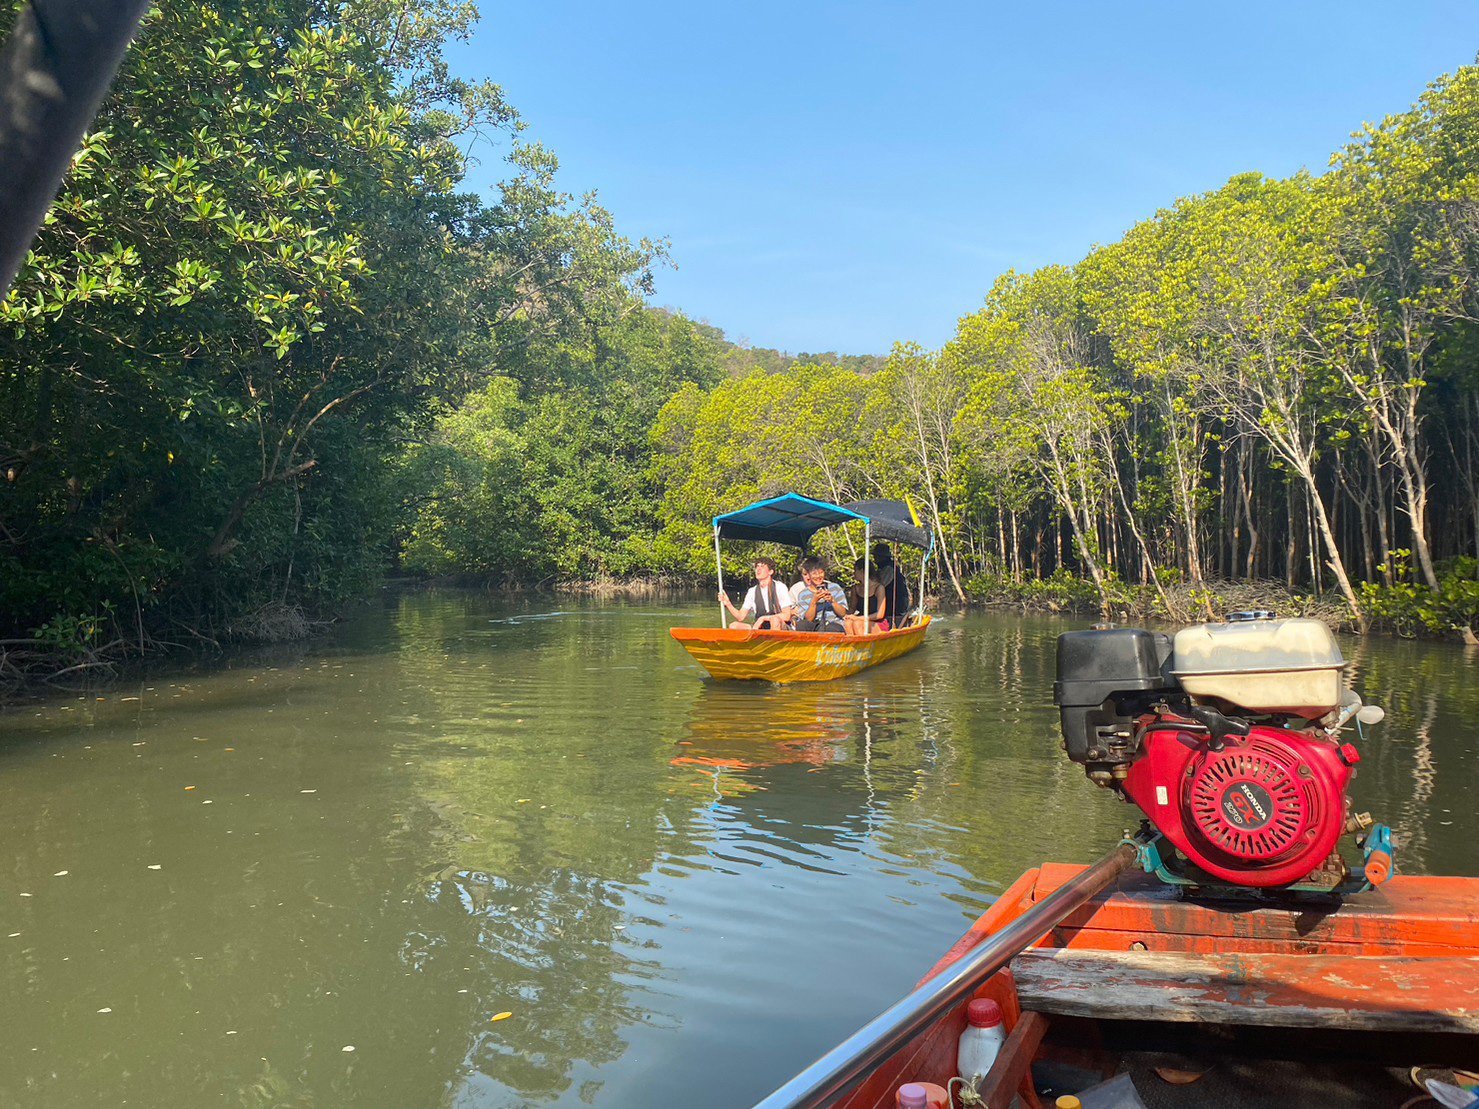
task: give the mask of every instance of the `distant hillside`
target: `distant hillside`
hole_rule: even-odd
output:
[[[699,332],[716,343],[721,350],[719,365],[728,377],[740,376],[752,368],[759,368],[768,373],[778,373],[795,364],[815,364],[836,366],[866,375],[882,370],[887,360],[885,355],[866,355],[840,354],[834,351],[793,353],[774,349],[748,346],[729,340],[722,329],[703,321],[695,321],[694,325]]]

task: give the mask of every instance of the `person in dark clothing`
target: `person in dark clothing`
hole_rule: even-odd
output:
[[[896,628],[904,626],[908,621],[912,606],[912,600],[906,574],[894,561],[892,553],[887,544],[880,542],[874,544],[872,552],[873,564],[886,598],[886,609],[891,626]]]
[[[859,557],[854,564],[854,582],[848,591],[848,601],[851,613],[844,618],[848,635],[866,635],[889,630],[889,609],[884,585],[880,582],[876,566],[870,570],[865,559]],[[865,577],[868,579],[868,597],[863,597]]]

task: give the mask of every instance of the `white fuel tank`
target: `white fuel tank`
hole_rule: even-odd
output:
[[[1290,619],[1263,619],[1195,625],[1176,632],[1171,663],[1172,673],[1193,699],[1216,698],[1252,712],[1285,713],[1316,720],[1342,703],[1342,672],[1347,664],[1331,631],[1322,621],[1294,617]]]

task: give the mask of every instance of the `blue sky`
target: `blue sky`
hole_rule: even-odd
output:
[[[1440,74],[1472,62],[1479,47],[1479,2],[1108,3],[1013,6],[985,3],[620,3],[482,1],[482,23],[472,42],[451,52],[458,73],[497,81],[529,125],[527,134],[560,156],[562,187],[577,194],[593,188],[628,237],[668,237],[677,268],[661,272],[655,301],[719,325],[734,339],[796,352],[886,353],[896,340],[940,346],[1002,271],[1076,260],[1180,196],[1212,188],[1248,169],[1282,177],[1303,167],[1319,170],[1362,122],[1403,110]],[[474,174],[474,182],[495,182],[507,169],[491,157]]]

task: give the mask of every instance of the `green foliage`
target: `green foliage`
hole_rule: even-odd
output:
[[[709,575],[713,566],[712,517],[753,501],[792,490],[842,503],[883,491],[901,493],[901,484],[890,471],[888,374],[867,376],[825,365],[805,365],[771,376],[758,370],[723,382],[707,394],[691,387],[678,391],[660,412],[651,437],[657,452],[652,469],[662,493],[657,515],[661,528],[648,550],[660,570]],[[850,562],[853,556],[844,536],[823,537],[823,553]],[[734,570],[740,570],[742,554],[735,554]]]
[[[652,457],[651,428],[665,399],[717,383],[717,348],[682,316],[639,310],[598,331],[590,345],[564,344],[568,381],[559,389],[536,390],[499,377],[439,418],[428,443],[413,450],[404,469],[403,560],[408,569],[429,574],[474,574],[502,581],[619,576],[652,567],[659,492]]]
[[[1479,381],[1471,371],[1479,330],[1479,66],[1437,81],[1415,108],[1360,133],[1325,177],[1238,175],[1213,192],[1179,200],[1077,265],[1004,275],[939,353],[900,346],[882,370],[846,380],[813,366],[763,360],[710,393],[680,392],[661,413],[654,433],[664,494],[654,560],[698,573],[708,561],[710,515],[788,488],[824,496],[909,495],[936,531],[942,587],[966,580],[965,594],[1075,606],[1087,580],[1100,607],[1186,613],[1227,595],[1227,580],[1260,573],[1286,579],[1276,595],[1318,598],[1338,589],[1353,624],[1371,617],[1446,632],[1469,626],[1465,575],[1432,579],[1427,552],[1472,554],[1479,508]],[[1410,543],[1423,569],[1421,594],[1357,581],[1396,543]],[[1458,499],[1434,496],[1445,481],[1465,491]],[[847,399],[840,414],[827,406],[831,395]]]
[[[460,192],[466,136],[509,137],[522,126],[497,89],[452,77],[442,47],[477,19],[472,6],[431,0],[362,0],[326,8],[309,0],[256,0],[223,8],[192,1],[153,9],[0,315],[0,607],[12,635],[114,612],[120,632],[171,619],[215,627],[271,601],[327,609],[362,593],[385,567],[405,475],[441,481],[432,444],[399,458],[431,425],[430,413],[501,373],[537,390],[607,373],[609,360],[591,354],[593,328],[616,328],[648,287],[660,246],[623,240],[594,198],[574,199],[554,187],[555,159],[536,145],[513,141],[510,176],[490,205]],[[620,404],[622,418],[642,423],[666,395],[650,371],[629,384],[658,391]],[[428,559],[457,545],[426,538],[418,548]]]
[[[965,583],[966,592],[973,600],[1023,605],[1029,608],[1074,612],[1097,612],[1101,606],[1101,594],[1093,581],[1061,567],[1046,577],[1015,581],[1006,575],[983,573],[974,575]]]
[[[879,372],[885,368],[886,358],[875,355],[848,355],[830,351],[819,353],[803,352],[795,354],[771,348],[755,347],[744,341],[735,342],[727,339],[723,330],[703,321],[695,325],[704,337],[716,344],[719,350],[719,370],[724,377],[743,377],[755,369],[767,374],[781,373],[799,365],[825,366],[867,375]]]
[[[400,483],[408,498],[401,557],[407,569],[437,575],[463,573],[502,576],[519,561],[533,534],[523,476],[524,441],[516,429],[521,417],[516,382],[497,377],[438,419],[429,443],[414,447],[403,462]]]
[[[1391,576],[1391,582],[1362,582],[1361,590],[1366,607],[1377,624],[1401,636],[1412,637],[1425,634],[1445,636],[1464,629],[1479,631],[1479,561],[1470,557],[1457,558],[1439,566],[1439,587],[1434,589],[1412,579],[1411,551],[1398,549],[1392,552],[1391,559],[1378,570]]]
[[[83,657],[91,650],[99,646],[100,635],[112,617],[111,606],[105,605],[101,614],[88,616],[60,615],[34,629],[32,637],[37,646],[48,650],[68,659]]]
[[[1323,177],[1238,175],[1213,192],[1180,200],[1077,265],[1004,275],[940,352],[900,344],[889,356],[795,355],[728,342],[718,329],[645,305],[666,244],[624,238],[597,198],[563,193],[555,155],[531,140],[499,89],[452,75],[443,48],[472,27],[476,9],[456,0],[253,0],[223,7],[193,0],[153,10],[0,315],[0,634],[74,655],[173,621],[210,629],[269,606],[329,609],[365,591],[396,556],[409,571],[525,581],[711,570],[711,516],[789,489],[838,501],[877,496],[909,498],[935,533],[941,586],[1031,604],[1170,611],[1207,593],[1206,579],[1263,572],[1322,595],[1332,574],[1351,611],[1410,634],[1474,628],[1473,538],[1479,535],[1479,376],[1479,66],[1437,81],[1414,108],[1361,131]],[[509,175],[487,203],[460,190],[472,138],[504,144]],[[860,535],[826,537],[822,553],[850,563]]]

